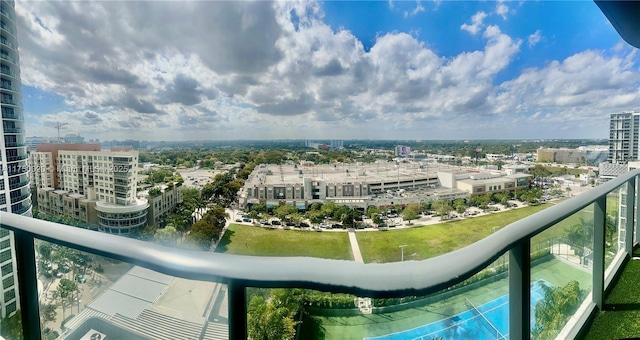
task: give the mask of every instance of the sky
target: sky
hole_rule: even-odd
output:
[[[405,140],[607,138],[609,113],[640,109],[640,62],[637,50],[624,42],[592,1],[286,1],[280,2],[258,1],[17,1],[16,8],[25,119],[27,136],[57,136],[56,123],[66,123],[60,135],[79,134],[85,138],[155,140],[310,139],[400,139]]]

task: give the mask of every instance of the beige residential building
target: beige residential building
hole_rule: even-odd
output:
[[[167,223],[167,216],[176,205],[183,202],[183,188],[181,183],[176,183],[170,186],[164,185],[160,188],[160,193],[152,191],[148,194],[147,199],[149,205],[147,217],[147,221],[148,225],[160,226]]]
[[[51,215],[65,215],[98,230],[114,234],[127,235],[147,225],[147,200],[140,200],[136,196],[138,152],[128,149],[113,149],[109,151],[100,151],[97,144],[80,145],[70,144],[40,145],[37,150],[31,157],[31,165],[48,165],[48,169],[55,169],[52,176],[51,170],[36,173],[32,178],[43,186],[37,186],[38,208],[43,213]],[[53,183],[55,187],[43,185]]]

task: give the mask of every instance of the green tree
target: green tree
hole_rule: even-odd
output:
[[[198,222],[194,223],[189,234],[186,236],[186,241],[191,245],[202,250],[209,250],[213,242],[218,240],[220,238],[228,217],[228,215],[222,207],[216,206],[212,206]]]
[[[169,225],[164,228],[156,230],[154,236],[154,242],[166,246],[171,247],[175,247],[178,235],[176,228],[172,225]]]
[[[274,213],[278,218],[283,219],[287,218],[287,216],[294,214],[298,212],[297,208],[291,205],[280,205],[274,209]]]
[[[323,216],[328,217],[333,217],[335,210],[339,209],[335,202],[330,201],[324,203],[321,208],[321,213],[322,211]]]
[[[453,202],[453,207],[456,211],[457,213],[461,214],[465,212],[467,208],[467,206],[464,199],[455,199]]]
[[[42,305],[41,303],[41,316],[45,324],[47,322],[52,322],[56,320],[57,313],[56,311],[57,307],[53,304],[46,304]]]
[[[409,224],[411,224],[411,221],[416,219],[418,218],[418,214],[415,209],[415,207],[408,205],[402,212],[402,216],[403,220],[408,221]]]
[[[297,323],[295,320],[296,315],[300,312],[303,304],[303,295],[299,289],[272,289],[268,297],[256,294],[251,297],[247,311],[247,328],[249,338],[256,340],[289,340],[294,338],[295,334],[295,327]]]
[[[383,220],[380,214],[376,213],[375,213],[371,216],[372,220],[372,221],[375,225],[380,226],[382,223],[383,225]]]
[[[531,333],[533,339],[554,339],[567,322],[567,321],[575,312],[580,305],[586,293],[581,290],[578,282],[574,280],[569,282],[563,287],[548,287],[544,285],[542,287],[544,291],[544,298],[536,304],[534,313],[535,317],[535,326]]]
[[[448,201],[438,200],[437,200],[432,203],[432,209],[434,209],[439,216],[443,219],[447,219],[449,216],[449,214],[453,209]]]
[[[41,243],[38,248],[40,256],[42,257],[42,260],[46,261],[50,261],[51,259],[52,248],[51,248],[50,244],[46,243]]]
[[[160,196],[162,193],[162,189],[157,187],[154,187],[148,191],[149,195],[149,196],[153,197]]]
[[[593,221],[585,222],[584,218],[580,218],[578,223],[566,228],[565,231],[565,237],[568,239],[572,246],[575,254],[580,257],[584,256],[584,251],[585,247],[591,248],[591,246],[593,243]]]
[[[10,340],[14,340],[23,339],[23,334],[21,318],[21,313],[19,309],[11,316],[5,317],[0,320],[0,334],[6,339]]]
[[[66,318],[66,305],[67,303],[71,304],[71,300],[74,293],[78,292],[78,287],[75,282],[65,278],[62,278],[59,282],[58,287],[57,285],[56,295],[60,302],[63,309],[63,319]]]

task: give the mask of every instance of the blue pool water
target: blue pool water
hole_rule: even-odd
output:
[[[440,337],[444,339],[508,339],[508,314],[509,308],[508,295],[505,295],[482,305],[476,307],[477,311],[472,307],[468,310],[464,312],[439,321],[412,329],[382,336],[365,338],[365,340],[425,340]],[[535,305],[545,297],[541,285],[552,286],[544,280],[538,280],[532,284],[531,291],[531,327],[535,327],[534,313]],[[478,311],[483,314],[481,316]]]

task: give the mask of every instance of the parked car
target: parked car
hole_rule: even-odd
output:
[[[270,223],[273,225],[281,225],[281,222],[277,220],[275,220]]]
[[[251,219],[249,218],[243,218],[242,221],[245,222],[251,222]]]
[[[76,281],[80,283],[85,283],[86,281],[86,279],[84,275],[83,274],[79,274],[75,276]]]
[[[54,276],[58,278],[62,278],[63,274],[63,273],[57,270],[54,270],[53,273]]]
[[[63,264],[58,264],[58,268],[57,266],[58,271],[65,273],[66,273],[70,271],[70,266],[66,263],[61,263]]]

